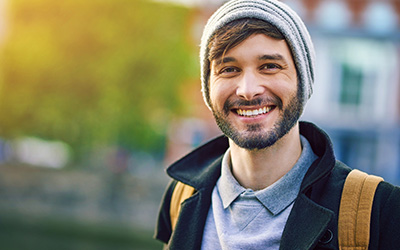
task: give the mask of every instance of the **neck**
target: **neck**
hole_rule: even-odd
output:
[[[285,175],[297,162],[301,154],[302,150],[300,138],[299,125],[297,124],[283,137],[270,147],[259,150],[250,150],[238,147],[234,142],[230,140],[232,171],[233,174],[237,180],[243,187],[252,189],[253,190],[261,190],[271,185]]]

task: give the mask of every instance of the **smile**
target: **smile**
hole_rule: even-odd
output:
[[[269,107],[265,107],[257,109],[248,110],[238,109],[236,111],[238,115],[243,116],[249,117],[256,116],[268,113],[269,112],[273,109],[272,108],[270,105]]]

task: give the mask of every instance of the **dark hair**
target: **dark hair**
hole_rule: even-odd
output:
[[[209,62],[224,56],[228,50],[236,46],[249,37],[254,34],[264,34],[268,36],[276,39],[281,40],[285,39],[281,32],[274,26],[267,22],[257,19],[239,19],[229,23],[218,30],[212,37],[208,45],[209,52],[208,57]]]

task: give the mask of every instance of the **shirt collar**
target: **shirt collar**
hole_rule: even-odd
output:
[[[232,174],[231,169],[231,157],[230,152],[231,154],[230,148],[228,148],[223,157],[221,165],[221,176],[217,183],[217,187],[219,192],[225,209],[242,193],[246,190],[245,188],[240,185]]]
[[[274,215],[278,214],[290,205],[297,197],[303,179],[308,169],[317,158],[317,157],[312,150],[309,143],[305,137],[301,136],[301,141],[303,149],[300,157],[297,162],[287,174],[271,185],[264,189],[255,192],[255,195],[260,202]],[[246,189],[240,185],[231,173],[231,162],[230,149],[228,149],[224,155],[221,166],[221,176],[217,183],[217,187],[221,197],[225,209],[231,205],[231,203],[235,201],[237,197],[246,191]]]

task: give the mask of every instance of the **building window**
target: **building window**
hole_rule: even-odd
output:
[[[319,73],[330,77],[322,80],[329,83],[329,91],[327,96],[330,103],[330,115],[336,114],[346,118],[349,121],[375,121],[380,122],[381,119],[386,119],[391,116],[396,108],[394,104],[396,99],[393,92],[400,88],[398,86],[398,53],[395,47],[391,41],[368,39],[354,38],[331,40],[326,48],[330,49],[328,53],[331,66],[326,68],[327,72]]]
[[[356,106],[360,105],[361,101],[361,93],[363,86],[363,81],[364,77],[361,69],[350,65],[345,63],[341,64],[341,80],[340,103],[343,105],[349,105]]]

